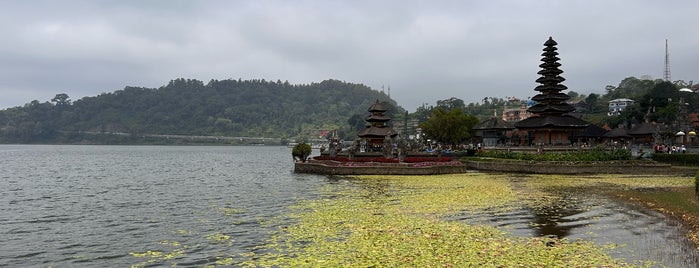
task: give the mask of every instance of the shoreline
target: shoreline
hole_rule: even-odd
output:
[[[655,190],[655,195],[674,195],[684,197],[678,200],[679,201],[694,206],[695,210],[687,209],[679,207],[675,204],[666,200],[660,199],[655,196],[633,189],[616,191],[612,190],[608,195],[619,200],[644,207],[662,214],[674,219],[683,225],[687,230],[686,236],[693,242],[696,249],[699,250],[699,198],[696,198],[691,187],[685,187],[677,189],[660,188]],[[693,197],[687,198],[688,195]]]
[[[450,174],[467,173],[467,167],[461,161],[441,162],[396,163],[360,162],[343,162],[328,160],[309,160],[305,162],[294,162],[294,173],[305,173],[327,175],[429,175]]]
[[[474,158],[462,160],[469,169],[484,171],[515,173],[540,174],[554,174],[569,175],[579,174],[583,175],[596,174],[635,174],[642,175],[646,174],[661,175],[667,174],[668,175],[693,176],[699,167],[676,167],[669,164],[660,163],[652,161],[639,160],[621,161],[536,161],[508,160],[492,158],[487,158],[475,159]]]
[[[412,163],[347,163],[325,160],[310,160],[306,162],[296,162],[294,172],[328,175],[438,175],[477,172],[511,173],[576,175],[613,174],[675,176],[692,178],[697,174],[698,167],[683,167],[644,161],[581,162],[545,162],[487,159],[483,161],[469,159],[458,161],[464,164],[456,164],[452,162]],[[693,187],[682,187],[678,188],[652,188],[649,195],[648,189],[626,189],[612,188],[604,190],[607,195],[625,202],[642,206],[670,217],[681,223],[687,230],[687,236],[694,244],[695,248],[699,249],[699,199],[695,196]],[[683,204],[691,207],[684,207],[679,204]]]
[[[298,161],[294,163],[294,172],[327,175],[423,175],[454,174],[478,171],[535,174],[587,175],[594,174],[635,174],[642,175],[646,174],[661,175],[694,176],[699,167],[678,167],[667,164],[650,161],[633,160],[629,161],[576,161],[572,162],[556,161],[533,161],[507,160],[491,158],[485,158],[479,159],[470,158],[446,162],[429,161],[414,163],[399,162],[395,163],[375,162],[345,162],[330,160],[320,160],[310,159],[305,162]]]

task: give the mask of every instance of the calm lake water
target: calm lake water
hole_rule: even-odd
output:
[[[279,225],[289,224],[283,217],[290,206],[302,199],[316,198],[318,186],[335,183],[324,175],[294,174],[290,149],[285,147],[165,146],[62,146],[0,145],[0,267],[127,267],[148,260],[142,255],[160,260],[147,265],[164,266],[196,266],[213,265],[224,258],[249,252],[263,243]],[[681,226],[659,214],[620,205],[599,196],[545,211],[523,209],[500,215],[484,213],[454,219],[496,225],[516,235],[533,236],[551,233],[564,237],[588,239],[627,245],[620,256],[632,260],[640,255],[673,267],[697,267],[696,251],[683,235]],[[548,212],[559,218],[550,222]]]

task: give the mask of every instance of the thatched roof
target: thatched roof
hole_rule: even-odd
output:
[[[626,138],[631,137],[627,132],[625,128],[616,128],[614,129],[609,131],[604,134],[603,137],[610,138]]]
[[[387,136],[394,137],[398,135],[396,131],[389,127],[380,127],[370,126],[359,131],[357,135],[361,138],[383,138]]]
[[[515,128],[513,124],[511,122],[507,122],[499,118],[491,118],[489,119],[484,121],[473,127],[473,129],[478,130],[506,130],[513,129]]]
[[[643,123],[638,125],[637,125],[630,129],[628,132],[629,135],[634,136],[651,135],[657,132],[658,126],[654,124],[648,123]]]
[[[525,129],[538,128],[584,128],[590,125],[590,123],[581,119],[566,115],[557,116],[555,115],[548,115],[544,116],[531,117],[513,124],[517,128]]]
[[[375,113],[373,112],[378,112],[383,113],[381,112],[386,112],[387,110],[380,102],[377,98],[375,102],[375,103],[370,106],[368,110],[370,112]]]
[[[607,130],[603,128],[593,124],[591,124],[591,125],[583,129],[578,135],[578,136],[585,137],[602,137],[607,131]]]
[[[384,115],[379,115],[371,114],[365,118],[365,121],[370,122],[386,122],[391,120],[392,119],[388,116]]]
[[[574,107],[566,103],[551,104],[547,104],[539,103],[529,108],[528,111],[535,114],[552,113],[563,114],[574,111],[575,109]]]

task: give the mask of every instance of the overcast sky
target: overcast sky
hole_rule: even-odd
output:
[[[615,85],[628,76],[662,78],[664,69],[665,39],[669,40],[672,80],[699,80],[699,1],[617,0],[575,0],[393,1],[370,0],[266,1],[255,0],[191,1],[164,0],[160,1],[60,1],[2,0],[0,7],[0,109],[23,105],[33,100],[48,101],[58,93],[67,93],[73,100],[134,86],[157,88],[176,78],[191,78],[207,82],[212,79],[259,79],[288,81],[294,84],[305,84],[329,79],[364,84],[374,89],[390,91],[391,97],[410,112],[423,103],[433,105],[439,100],[457,97],[468,103],[477,102],[488,96],[525,98],[533,96],[544,42],[551,36],[557,41],[566,87],[582,94],[603,93],[606,85]]]

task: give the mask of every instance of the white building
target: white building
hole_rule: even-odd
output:
[[[616,99],[609,101],[608,112],[608,116],[614,116],[618,115],[630,105],[634,103],[636,101],[629,99]]]

